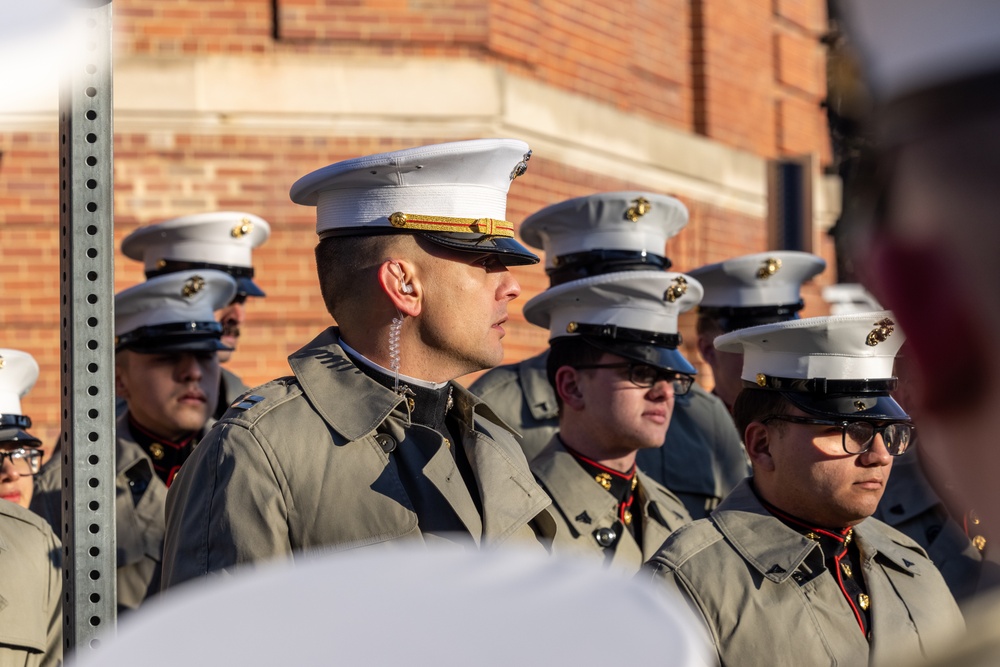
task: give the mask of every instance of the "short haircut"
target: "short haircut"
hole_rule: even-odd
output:
[[[339,322],[343,318],[351,319],[355,306],[371,303],[369,290],[377,285],[377,269],[389,256],[399,237],[392,235],[376,235],[372,236],[332,236],[321,239],[315,250],[317,271],[321,293],[327,310],[332,317]],[[364,280],[365,274],[370,274],[370,280]]]
[[[562,409],[562,401],[556,388],[556,374],[559,368],[566,366],[574,367],[579,365],[597,364],[606,352],[594,346],[581,337],[577,336],[557,339],[551,342],[546,369],[549,382],[555,391],[558,408]]]
[[[733,406],[733,418],[736,424],[738,431],[742,437],[750,423],[758,421],[770,415],[788,415],[792,405],[780,392],[753,387],[744,387],[738,395]]]

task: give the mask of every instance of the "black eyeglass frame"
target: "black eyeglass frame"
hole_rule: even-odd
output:
[[[606,368],[610,369],[621,368],[628,368],[628,381],[640,388],[651,388],[662,379],[670,383],[673,388],[675,396],[683,396],[689,392],[694,382],[694,377],[682,372],[657,368],[657,367],[639,362],[630,361],[605,364],[592,364],[574,365],[573,368],[580,369],[599,369]],[[655,377],[651,383],[636,382],[634,371],[638,368],[649,368],[655,372]]]
[[[4,449],[0,449],[0,468],[2,468],[4,459],[9,458],[12,466],[16,466],[15,455],[21,460],[26,461],[31,472],[27,473],[18,471],[18,475],[33,476],[39,472],[41,464],[42,451],[37,449],[21,447],[8,450]]]
[[[881,435],[884,443],[889,454],[895,457],[904,454],[913,440],[915,429],[913,424],[903,421],[887,421],[880,424],[867,420],[831,420],[810,418],[793,415],[769,415],[761,419],[755,420],[766,425],[770,421],[776,420],[799,424],[811,425],[836,426],[841,428],[842,440],[842,448],[846,454],[859,455],[870,450],[874,443],[875,435]],[[872,428],[871,437],[859,451],[852,451],[848,449],[846,436],[848,428],[853,424],[863,424]],[[886,429],[893,426],[907,426],[907,436],[902,447],[897,446],[891,447],[886,435]]]

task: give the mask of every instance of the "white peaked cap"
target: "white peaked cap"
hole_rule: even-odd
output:
[[[743,354],[742,378],[746,385],[779,391],[795,405],[806,412],[828,417],[845,417],[876,419],[908,419],[907,414],[888,393],[895,387],[893,361],[905,339],[888,310],[868,313],[799,319],[741,329],[716,337],[714,344],[718,350]]]
[[[715,347],[721,351],[744,354],[742,380],[756,383],[760,374],[772,377],[797,379],[860,380],[892,378],[894,358],[905,339],[888,310],[866,313],[800,319],[737,330],[715,338]]]
[[[174,348],[183,349],[197,338],[210,337],[217,343],[221,330],[215,319],[214,311],[221,309],[232,300],[237,288],[235,279],[226,273],[208,268],[167,274],[151,278],[144,282],[115,294],[115,323],[116,347],[147,347],[154,344],[160,349]],[[192,349],[230,349],[219,345],[196,345]],[[169,331],[161,328],[172,326]]]
[[[457,250],[498,254],[510,263],[536,263],[539,259],[514,239],[513,224],[506,220],[507,193],[512,182],[527,170],[531,152],[527,144],[516,139],[478,139],[419,147],[355,158],[332,164],[301,177],[291,188],[290,197],[294,203],[317,206],[317,232],[321,237],[338,233],[384,233],[388,230],[421,232],[430,240]]]
[[[146,272],[153,272],[162,268],[161,261],[189,262],[252,268],[252,251],[268,240],[271,231],[269,223],[260,217],[249,213],[234,211],[216,211],[183,216],[137,228],[122,241],[121,249],[127,258],[143,262]]]
[[[696,369],[679,353],[678,315],[696,306],[703,291],[698,281],[679,273],[659,271],[626,271],[588,277],[551,287],[526,303],[523,312],[528,322],[550,330],[550,341],[565,337],[582,336],[589,342],[609,352],[645,363],[695,375]]]
[[[402,544],[388,551],[358,549],[332,554],[298,554],[294,563],[270,564],[181,588],[148,601],[142,614],[126,618],[100,651],[78,655],[77,667],[131,667],[140,653],[144,667],[225,663],[247,667],[269,667],[276,664],[396,666],[421,662],[421,654],[436,666],[527,667],[593,663],[596,648],[582,637],[629,637],[629,656],[637,663],[667,662],[674,667],[693,667],[711,664],[703,634],[683,600],[648,584],[569,558],[561,561],[512,548],[496,551]],[[185,626],[185,640],[167,651],[148,651],[165,627]],[[448,646],[430,658],[421,647]],[[261,613],[260,600],[268,600],[268,613]]]
[[[824,270],[826,263],[823,259],[810,253],[794,251],[772,251],[736,257],[719,263],[703,266],[688,272],[690,276],[700,281],[704,288],[704,296],[701,302],[702,311],[709,308],[748,308],[796,304],[801,301],[800,289],[803,283]]]
[[[594,276],[562,284],[544,291],[527,302],[523,310],[525,318],[531,323],[550,330],[550,339],[574,334],[569,323],[603,325],[609,325],[657,333],[676,334],[678,330],[678,316],[697,305],[702,295],[702,287],[698,281],[679,273],[656,271],[630,271]],[[672,299],[667,293],[671,290],[678,295]]]
[[[680,201],[671,196],[641,191],[624,191],[599,193],[567,200],[545,207],[526,218],[520,228],[521,238],[530,246],[545,250],[546,270],[559,269],[558,258],[573,254],[598,250],[616,250],[664,256],[666,242],[681,231],[688,223],[688,211]]]
[[[0,415],[23,415],[20,399],[29,392],[36,382],[39,375],[39,367],[33,356],[23,351],[12,349],[0,349]]]
[[[857,46],[865,61],[871,89],[876,99],[883,102],[950,83],[974,78],[1000,69],[1000,3],[993,0],[847,0],[843,3],[851,39]]]

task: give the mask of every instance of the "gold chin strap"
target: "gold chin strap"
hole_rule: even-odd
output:
[[[514,226],[512,222],[487,218],[478,219],[419,215],[396,212],[388,216],[392,227],[424,231],[471,233],[514,238]]]

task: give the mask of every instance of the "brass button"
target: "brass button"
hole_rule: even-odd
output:
[[[861,609],[865,611],[869,610],[870,604],[870,597],[866,594],[862,593],[858,595],[858,602]]]
[[[154,443],[150,445],[149,450],[154,459],[159,460],[163,459],[165,455],[165,451],[163,446],[158,443]]]
[[[633,517],[632,513],[630,511],[626,510],[623,515],[623,520],[625,524],[626,525],[630,525],[632,521]]]

